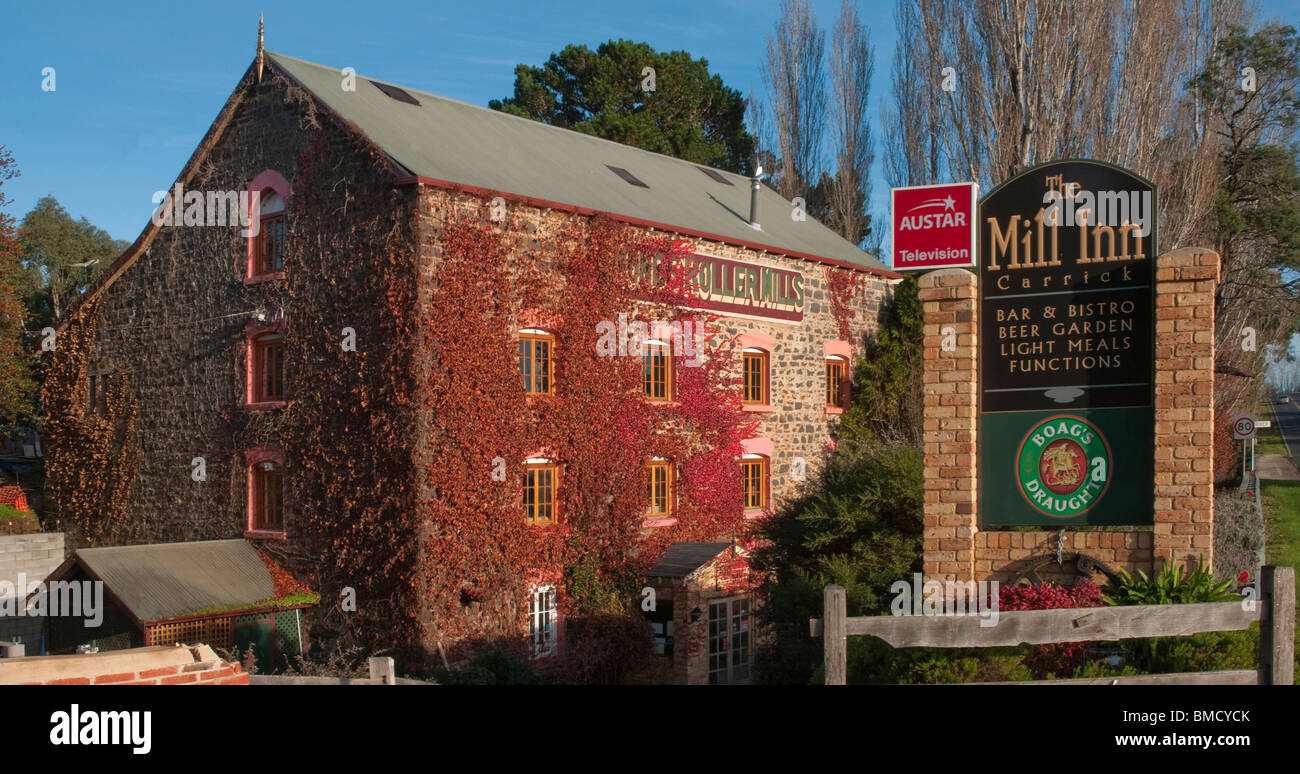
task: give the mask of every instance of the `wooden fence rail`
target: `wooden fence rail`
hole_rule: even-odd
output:
[[[846,617],[845,588],[829,584],[824,591],[824,618],[810,620],[810,636],[823,638],[827,685],[846,684],[847,636],[873,635],[896,647],[973,648],[1189,635],[1202,632],[1246,630],[1254,620],[1260,622],[1260,664],[1258,670],[1231,670],[1210,672],[1043,681],[1053,683],[1160,684],[1292,684],[1294,679],[1294,638],[1296,603],[1293,567],[1264,566],[1259,580],[1260,599],[1249,605],[1239,602],[1080,608],[1001,612],[994,626],[980,626],[988,620],[977,616],[898,616]]]

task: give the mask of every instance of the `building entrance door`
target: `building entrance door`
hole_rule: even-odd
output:
[[[709,605],[709,637],[708,641],[709,675],[709,685],[745,684],[749,681],[751,650],[751,630],[750,599],[745,596],[711,601]]]

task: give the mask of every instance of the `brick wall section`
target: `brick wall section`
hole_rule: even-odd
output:
[[[6,581],[17,584],[19,574],[24,574],[28,583],[43,580],[64,561],[64,534],[60,532],[49,532],[18,535],[0,536],[0,581]]]
[[[1219,276],[1220,258],[1214,253],[1189,247],[1157,257],[1156,269],[1155,516],[1154,558],[1172,560],[1201,556],[1213,563],[1213,466],[1215,321],[1214,295]]]
[[[1055,556],[1059,539],[1063,557],[1068,558],[1072,554],[1083,553],[1116,569],[1141,570],[1150,574],[1152,567],[1153,532],[1149,531],[1116,531],[1038,530],[1034,531],[983,531],[975,533],[975,578],[988,579],[1006,583],[1014,580],[1026,566],[1030,557]],[[1054,562],[1035,570],[1041,580],[1066,585],[1072,584],[1076,576],[1076,567],[1068,561],[1059,568]]]
[[[23,576],[29,588],[31,583],[43,580],[65,560],[65,545],[64,534],[60,532],[48,532],[19,535],[0,536],[0,580],[13,584],[16,597],[24,596],[27,588],[19,588],[19,575]],[[30,652],[39,649],[44,632],[45,618],[34,616],[2,616],[0,620],[0,641],[20,643]]]
[[[925,574],[938,580],[970,579],[974,574],[975,558],[973,537],[976,529],[976,344],[977,298],[976,275],[961,269],[946,269],[925,274],[919,278],[919,295],[924,311],[924,517],[923,567]],[[945,328],[952,328],[955,346],[944,351]]]
[[[1212,563],[1213,491],[1214,288],[1218,280],[1219,256],[1211,252],[1191,248],[1163,254],[1156,259],[1155,495],[1153,528],[1127,531],[979,531],[976,512],[975,413],[977,403],[974,336],[976,317],[975,275],[961,270],[935,271],[920,278],[920,294],[925,310],[925,461],[924,572],[936,579],[1014,580],[1033,557],[1055,555],[1059,546],[1063,555],[1083,553],[1116,569],[1154,571],[1162,559],[1194,562],[1197,555]],[[1036,571],[1042,580],[1071,583],[1076,575],[1073,564],[1050,564]],[[956,351],[942,352],[942,327],[953,326],[958,337]]]
[[[77,655],[30,657],[0,660],[0,684],[50,685],[249,685],[249,675],[243,671],[239,663],[223,661],[209,646],[200,644],[192,646],[159,646]]]
[[[674,633],[674,655],[671,660],[663,656],[650,656],[631,678],[631,682],[638,684],[708,685],[709,671],[708,659],[709,607],[711,601],[751,594],[753,579],[746,556],[728,551],[684,578],[649,576],[645,583],[655,589],[657,603],[673,605]],[[750,654],[752,666],[755,651],[768,634],[759,627],[756,615],[758,600],[750,596]],[[690,615],[697,607],[701,612],[700,620],[692,622]]]

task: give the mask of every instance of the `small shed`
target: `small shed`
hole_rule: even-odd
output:
[[[648,682],[683,684],[742,684],[749,681],[755,644],[753,619],[754,583],[746,551],[730,542],[674,542],[646,574],[645,585],[654,591],[654,609],[643,611],[654,630],[654,654],[642,679]]]
[[[101,605],[101,610],[70,611],[47,608],[47,653],[70,653],[82,646],[103,650],[159,645],[204,643],[239,657],[252,647],[260,672],[281,670],[303,651],[302,609],[315,605],[320,598],[243,539],[79,549],[46,579],[45,590],[51,602],[77,583],[83,605]]]

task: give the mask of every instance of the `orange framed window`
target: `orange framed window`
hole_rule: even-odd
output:
[[[523,502],[526,522],[530,524],[554,524],[556,512],[556,491],[558,468],[554,463],[547,462],[525,463],[523,478]]]
[[[743,403],[750,404],[769,404],[769,356],[766,351],[755,349],[745,349],[743,353]]]
[[[256,267],[255,274],[268,274],[283,271],[285,246],[287,231],[287,221],[282,210],[281,212],[261,214],[257,233],[254,251]]]
[[[672,400],[672,357],[668,344],[661,342],[653,341],[643,343],[643,382],[646,398],[651,401],[665,402]]]
[[[648,486],[648,504],[646,512],[646,517],[666,517],[671,516],[673,508],[673,476],[671,463],[665,460],[654,460],[647,466]]]
[[[768,486],[768,461],[766,457],[754,455],[743,458],[741,463],[745,506],[745,510],[764,510],[769,507]]]
[[[554,394],[554,351],[555,339],[553,335],[538,331],[520,332],[519,346],[520,370],[526,393],[547,395]]]
[[[251,350],[253,374],[253,401],[258,402],[278,401],[285,399],[284,374],[284,338],[279,332],[261,336],[253,340]]]
[[[846,362],[840,357],[827,357],[826,362],[826,407],[831,408],[843,408],[846,396],[845,384]]]
[[[268,460],[252,465],[251,477],[253,513],[251,519],[252,529],[259,530],[277,531],[284,529],[283,496],[283,469],[280,463]]]

